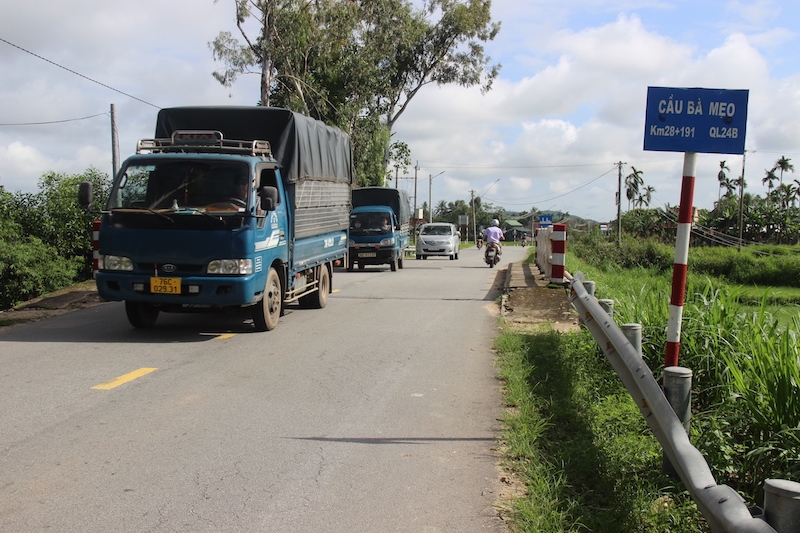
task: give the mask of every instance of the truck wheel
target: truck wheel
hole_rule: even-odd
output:
[[[348,259],[347,267],[347,271],[351,273],[354,269],[355,263],[353,259]]]
[[[253,319],[256,330],[261,331],[271,331],[276,327],[281,313],[283,293],[279,277],[274,268],[270,268],[262,300],[253,307]]]
[[[156,323],[160,310],[151,304],[126,301],[125,304],[126,313],[130,324],[136,328],[142,329],[151,327]]]
[[[398,260],[398,267],[401,269],[405,268],[404,267],[404,259],[403,255],[401,255]]]
[[[360,270],[364,270],[366,265],[359,262],[358,265],[358,269]]]
[[[330,289],[330,279],[327,267],[323,265],[319,267],[320,271],[318,283],[318,290],[310,294],[303,296],[299,299],[300,306],[306,308],[320,309],[326,307]]]
[[[390,263],[390,270],[393,272],[397,271],[398,267],[398,261],[396,257],[394,259],[393,257]]]

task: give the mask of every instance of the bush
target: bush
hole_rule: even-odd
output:
[[[20,236],[20,227],[6,220],[0,228],[0,309],[8,309],[21,302],[64,287],[74,282],[81,262],[80,258],[65,259],[59,256],[55,248],[44,243],[36,237]]]

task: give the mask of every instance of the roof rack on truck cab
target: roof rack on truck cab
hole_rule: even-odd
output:
[[[142,139],[137,142],[137,154],[147,153],[198,152],[206,153],[211,152],[272,157],[271,144],[265,140],[254,140],[250,141],[225,139],[220,131],[204,130],[179,130],[172,133],[171,138]]]

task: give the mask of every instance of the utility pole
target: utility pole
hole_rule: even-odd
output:
[[[745,168],[746,150],[743,151],[742,173],[739,181],[739,236],[738,251],[740,252],[742,247],[743,235],[743,199]]]
[[[414,207],[413,216],[414,222],[413,226],[414,230],[414,234],[416,237],[416,229],[418,217],[417,216],[417,178],[419,167],[417,160],[415,167],[414,166],[415,171],[414,180]]]
[[[618,233],[618,246],[621,247],[621,234],[622,230],[621,217],[621,202],[622,180],[622,168],[625,162],[620,161],[615,165],[618,166],[618,188],[616,201],[617,205],[617,211]]]
[[[473,234],[474,242],[478,243],[477,242],[476,218],[475,215],[475,207],[474,190],[470,190],[472,210],[473,230]]]
[[[112,150],[112,169],[113,173],[111,177],[112,181],[114,180],[119,170],[119,144],[115,108],[115,104],[110,104],[111,128]]]

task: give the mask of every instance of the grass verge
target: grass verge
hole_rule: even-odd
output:
[[[509,504],[510,527],[513,532],[670,532],[674,533],[708,531],[696,506],[676,482],[661,473],[661,450],[629,396],[587,332],[568,334],[551,331],[522,334],[505,329],[496,339],[498,355],[498,373],[505,386],[505,401],[508,408],[504,417],[503,447],[506,468],[516,474],[526,486],[527,493]]]

